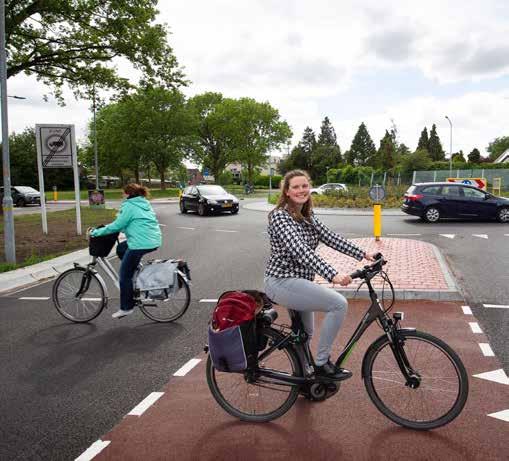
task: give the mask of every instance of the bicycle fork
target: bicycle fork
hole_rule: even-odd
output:
[[[415,389],[419,387],[421,381],[421,377],[418,372],[415,371],[411,365],[404,348],[404,340],[398,331],[414,331],[414,328],[396,329],[396,324],[390,335],[391,337],[390,346],[400,370],[402,373],[406,381],[405,385],[413,389]]]

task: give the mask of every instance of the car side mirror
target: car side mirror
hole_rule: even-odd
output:
[[[484,199],[485,200],[487,200],[493,197],[491,194],[487,193],[486,192]]]

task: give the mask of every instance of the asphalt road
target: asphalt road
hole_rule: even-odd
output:
[[[77,456],[118,422],[149,393],[161,388],[178,368],[201,350],[205,341],[206,326],[212,304],[200,300],[217,298],[221,292],[229,289],[262,288],[263,272],[268,250],[266,231],[266,213],[244,210],[235,216],[227,215],[202,218],[193,214],[180,215],[175,204],[156,204],[155,208],[163,225],[164,245],[155,256],[187,258],[192,271],[192,303],[186,315],[174,324],[154,324],[139,312],[122,320],[114,320],[109,316],[118,306],[118,295],[111,303],[111,308],[88,325],[74,325],[59,316],[49,300],[24,300],[20,297],[51,297],[51,282],[0,298],[0,349],[2,393],[0,400],[0,459],[71,459]],[[509,227],[491,222],[425,224],[413,218],[402,216],[386,216],[383,221],[383,235],[421,239],[436,244],[445,255],[465,295],[505,370],[509,375],[509,359],[507,333],[509,309],[486,309],[483,304],[508,304],[509,294],[506,264],[509,254]],[[372,228],[372,218],[368,216],[322,216],[323,221],[348,237],[368,236]]]

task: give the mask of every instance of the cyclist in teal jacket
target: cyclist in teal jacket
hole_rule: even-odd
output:
[[[91,237],[98,237],[123,231],[127,238],[127,242],[120,243],[117,252],[122,260],[119,276],[120,282],[120,309],[111,316],[115,318],[121,318],[132,313],[134,309],[134,293],[132,279],[140,261],[144,254],[157,250],[161,246],[162,238],[159,224],[155,213],[150,203],[147,199],[148,191],[146,187],[133,183],[124,186],[125,199],[121,205],[117,218],[111,223],[103,227],[95,229],[90,233]]]

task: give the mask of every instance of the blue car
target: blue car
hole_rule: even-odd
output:
[[[402,211],[410,215],[415,215],[428,222],[436,222],[443,218],[470,219],[496,219],[502,223],[509,223],[509,199],[496,196],[472,186],[450,182],[414,183],[404,195],[404,201],[401,207]]]

